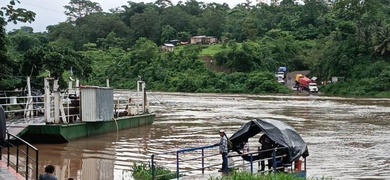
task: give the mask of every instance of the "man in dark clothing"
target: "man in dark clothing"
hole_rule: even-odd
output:
[[[275,146],[275,142],[269,138],[266,134],[264,134],[260,137],[259,142],[262,145],[260,150],[264,152],[261,152],[260,154],[261,158],[269,158],[273,156],[273,152],[272,150]],[[268,169],[271,169],[273,165],[273,161],[274,160],[270,159],[268,161],[267,167],[268,165]],[[265,162],[263,159],[261,162],[261,171],[264,171],[265,169]]]

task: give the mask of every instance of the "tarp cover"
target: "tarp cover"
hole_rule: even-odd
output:
[[[298,159],[302,156],[305,158],[309,155],[308,149],[306,143],[296,131],[294,128],[283,122],[278,120],[272,119],[256,119],[246,123],[237,130],[229,139],[233,144],[233,150],[238,150],[244,148],[242,147],[248,140],[248,139],[252,137],[261,132],[265,134],[276,143],[288,149],[287,152],[289,162],[292,162]]]
[[[279,67],[278,70],[278,72],[287,72],[287,67]]]

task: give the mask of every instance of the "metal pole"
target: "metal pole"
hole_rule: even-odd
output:
[[[106,86],[109,87],[110,87],[109,83],[109,79],[106,79]]]
[[[250,165],[250,169],[252,175],[253,173],[253,154],[251,154],[250,159],[251,164]]]
[[[39,169],[39,160],[38,162],[39,158],[39,154],[37,149],[36,151],[36,168],[35,169],[36,173],[35,171],[36,175],[36,179],[38,179]]]
[[[17,142],[16,149],[16,171],[18,174],[19,170],[19,142]]]
[[[10,144],[8,144],[7,149],[8,150],[7,153],[7,166],[11,165],[10,164]],[[8,131],[7,133],[8,135],[7,142],[10,143],[10,135]]]
[[[26,180],[28,179],[29,173],[29,147],[30,146],[26,145]]]
[[[204,148],[202,148],[202,174],[204,174]]]
[[[276,173],[276,154],[277,148],[275,148],[273,154],[273,169],[275,175]]]
[[[180,152],[176,151],[176,163],[177,165],[176,170],[176,174],[178,180],[179,178],[179,153]]]
[[[28,92],[27,105],[26,107],[28,111],[26,113],[26,117],[31,117],[32,108],[32,104],[30,104],[34,102],[32,101],[31,100],[32,97],[31,92],[31,88],[30,77],[27,77],[27,86]]]
[[[146,96],[145,87],[145,83],[146,82],[142,81],[142,95],[143,93],[142,98],[142,110],[144,114],[146,110],[145,108],[146,104],[145,105]]]
[[[155,172],[154,159],[154,153],[151,157],[151,161],[152,173],[152,180],[156,179],[155,178]]]
[[[139,102],[140,104],[139,100],[140,102],[139,98],[140,99],[139,95],[140,91],[140,81],[137,81],[137,96],[136,105],[137,109],[137,113],[138,115],[140,110],[139,109]]]
[[[57,124],[60,122],[60,104],[59,106],[60,100],[60,95],[58,81],[57,79],[55,80],[54,81],[53,87],[54,97],[54,123]]]

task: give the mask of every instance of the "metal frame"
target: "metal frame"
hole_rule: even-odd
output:
[[[27,180],[31,177],[31,179],[38,179],[39,173],[39,156],[38,149],[22,139],[12,134],[7,131],[7,140],[4,142],[5,146],[0,145],[0,160],[2,160],[3,148],[7,151],[6,159],[7,163],[7,166],[13,166],[16,172],[22,175],[21,172],[25,172],[23,173],[26,179]],[[15,157],[16,155],[16,162],[11,162],[11,148],[15,148],[16,152]],[[25,144],[26,147],[25,152],[22,148]],[[21,156],[23,156],[24,154],[24,157],[25,161],[22,160]],[[33,150],[33,153],[30,152],[30,149]],[[35,160],[33,155],[29,154],[35,154]],[[21,167],[24,171],[19,170]],[[23,167],[20,163],[24,164]],[[23,145],[21,148],[20,144]],[[33,167],[30,167],[30,163],[31,165]],[[13,141],[14,143],[11,142]],[[32,162],[29,161],[31,160]]]

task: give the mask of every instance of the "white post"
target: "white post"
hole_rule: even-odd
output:
[[[53,88],[54,96],[54,123],[56,124],[60,122],[60,104],[59,106],[60,102],[60,93],[58,89],[59,89],[58,82],[57,78],[56,80],[54,80]]]
[[[44,112],[45,118],[45,122],[47,123],[51,123],[52,121],[51,122],[50,111],[50,86],[48,78],[45,78],[44,81],[44,108],[45,114]]]
[[[33,101],[32,102],[31,88],[30,77],[27,77],[27,88],[28,92],[27,105],[26,107],[27,111],[25,116],[27,117],[31,117],[33,108],[33,103],[32,105]]]
[[[136,104],[137,110],[137,114],[141,113],[140,112],[139,106],[140,102],[139,103],[140,99],[140,94],[139,96],[140,90],[140,85],[141,81],[137,81],[137,97]]]
[[[110,87],[109,83],[109,79],[106,79],[106,86],[109,87]]]
[[[76,79],[76,88],[75,86],[76,91],[77,92],[75,92],[77,97],[79,97],[80,93],[79,95],[79,89],[80,91],[79,86],[80,86],[79,81],[80,80]]]
[[[145,84],[145,83],[146,82],[142,81],[142,109],[144,114],[146,111],[146,107],[145,109],[146,105],[146,101],[145,103],[146,99]]]
[[[72,81],[68,81],[68,91],[69,91],[73,88],[72,85],[73,87],[73,82]]]

